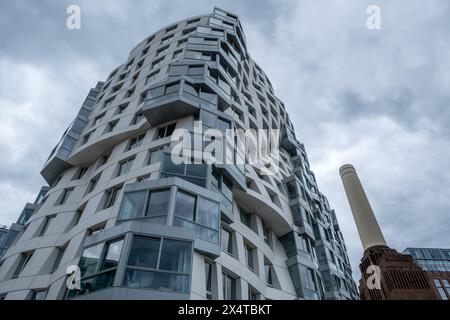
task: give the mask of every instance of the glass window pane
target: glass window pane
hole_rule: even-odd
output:
[[[129,269],[127,269],[125,275],[123,285],[128,287],[135,288],[142,288],[159,290],[166,291],[189,292],[189,276],[185,275],[181,275],[151,271],[144,271]]]
[[[314,275],[314,271],[312,269],[308,269],[308,276],[310,284],[310,289],[317,291],[317,286]]]
[[[177,83],[175,84],[174,84],[166,86],[166,94],[167,94],[178,91],[180,87],[180,85],[181,84]]]
[[[35,291],[32,296],[32,300],[45,300],[47,293],[47,291]]]
[[[194,216],[196,197],[188,194],[184,192],[178,191],[176,197],[175,216],[183,218],[189,220],[193,221],[194,220]]]
[[[115,270],[112,270],[105,273],[100,274],[90,278],[82,280],[81,283],[81,294],[86,294],[88,293],[97,291],[112,286],[115,274]]]
[[[96,245],[85,249],[81,257],[79,264],[80,269],[82,277],[86,275],[93,274],[96,270],[102,252],[103,244],[103,243]]]
[[[203,125],[205,125],[211,128],[215,128],[216,126],[217,117],[215,114],[202,110],[201,117]]]
[[[224,300],[232,300],[236,299],[235,279],[232,278],[228,275],[224,273],[223,274],[223,292]]]
[[[220,180],[220,176],[217,172],[217,171],[213,169],[211,176],[211,181],[212,185],[213,185],[218,188],[220,187],[219,185]]]
[[[206,180],[202,178],[196,178],[184,176],[182,176],[183,179],[189,182],[199,186],[201,187],[205,187],[206,185]]]
[[[246,254],[247,266],[251,269],[253,270],[254,269],[253,258],[253,249],[247,244],[245,244],[246,250]]]
[[[448,298],[443,288],[438,288],[438,290],[442,300],[448,300]]]
[[[205,276],[206,286],[207,298],[210,299],[211,299],[212,283],[212,266],[210,263],[206,262],[205,263]]]
[[[225,133],[226,131],[227,130],[231,128],[231,125],[229,121],[224,120],[220,118],[218,118],[218,122],[217,127],[220,131]]]
[[[244,224],[248,227],[251,228],[251,214],[244,209],[243,208],[239,208],[241,221]]]
[[[167,126],[166,137],[171,136],[173,133],[176,127],[176,123],[173,123]]]
[[[134,237],[128,261],[128,265],[135,266],[153,268],[157,268],[157,263],[160,245],[160,238],[148,238]]]
[[[142,216],[145,204],[146,197],[147,193],[146,191],[142,191],[138,192],[134,192],[125,194],[121,209],[119,215],[120,219],[130,219]]]
[[[152,150],[150,154],[149,160],[149,164],[154,164],[160,161],[160,159],[162,151],[163,150],[160,149],[156,150]]]
[[[150,197],[147,212],[147,216],[152,216],[167,215],[168,208],[169,204],[170,192],[169,190],[161,190],[157,191],[151,191],[150,193]]]
[[[215,229],[219,229],[219,206],[217,203],[207,200],[203,198],[199,197],[198,210],[196,221],[198,223],[209,227]]]
[[[232,199],[232,184],[227,178],[223,177],[222,190],[223,193],[227,199]]]
[[[158,269],[164,270],[181,272],[186,273],[190,272],[191,266],[191,245],[189,242],[173,240],[168,239],[164,239],[162,248],[160,264]]]
[[[224,229],[222,229],[221,236],[221,249],[231,254],[232,252],[232,237],[231,233]]]
[[[158,216],[154,217],[149,217],[145,219],[145,222],[155,224],[160,224],[165,225],[167,222],[167,217],[165,216]]]
[[[185,228],[191,230],[195,231],[194,232],[199,238],[210,242],[217,243],[219,242],[219,232],[207,228],[185,220],[176,217],[175,216],[173,225],[179,227]]]
[[[185,164],[182,163],[177,165],[178,164],[173,163],[172,159],[170,154],[165,154],[164,161],[164,172],[177,175],[184,175]]]
[[[104,270],[112,268],[117,267],[122,249],[124,241],[123,239],[107,244],[106,255],[102,263],[100,270]]]
[[[266,282],[268,285],[272,285],[273,284],[272,279],[272,268],[271,264],[265,263],[265,276]]]
[[[204,164],[187,164],[186,167],[186,175],[192,176],[205,178],[206,176],[206,165]]]
[[[161,139],[165,137],[165,130],[166,128],[164,127],[162,127],[158,129],[157,139]]]
[[[159,86],[161,87],[154,88],[150,90],[149,91],[148,96],[149,94],[149,98],[154,98],[160,96],[164,94],[164,86]]]

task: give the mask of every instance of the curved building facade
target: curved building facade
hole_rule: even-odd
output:
[[[195,17],[175,23],[151,35],[132,50],[126,62],[114,70],[104,82],[100,82],[88,94],[77,116],[52,152],[41,173],[50,187],[24,224],[12,245],[0,259],[0,297],[7,299],[356,299],[357,295],[343,238],[334,212],[318,188],[303,145],[296,139],[293,126],[283,104],[275,95],[270,81],[260,67],[251,59],[242,27],[236,15],[217,8],[211,14]],[[281,133],[279,140],[279,171],[272,175],[263,174],[260,167],[250,164],[210,164],[201,162],[175,164],[170,156],[175,144],[172,136],[178,128],[193,133],[198,120],[204,129],[278,129]],[[247,155],[238,153],[233,157],[245,159]]]

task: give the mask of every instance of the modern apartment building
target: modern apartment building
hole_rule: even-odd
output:
[[[237,16],[216,7],[211,14],[194,17],[170,25],[149,36],[132,49],[126,62],[114,70],[104,82],[99,82],[88,94],[77,116],[50,155],[41,173],[50,186],[44,197],[33,207],[32,213],[0,262],[0,297],[6,299],[350,299],[358,298],[344,241],[336,217],[326,198],[319,190],[303,145],[297,140],[284,105],[275,95],[270,80],[249,54],[243,29]],[[175,143],[172,138],[177,128],[193,132],[198,121],[202,122],[202,129],[215,128],[222,132],[233,129],[277,129],[281,131],[279,139],[279,172],[266,175],[260,166],[240,162],[211,164],[203,161],[193,152],[194,163],[175,163],[171,156]],[[245,159],[249,155],[235,152],[232,159]],[[67,269],[74,270],[72,266],[80,266],[75,275],[67,276]],[[200,151],[208,146],[201,142]]]
[[[429,281],[432,285],[432,287],[435,292],[436,297],[443,300],[450,300],[450,249],[434,248],[407,248],[402,252],[405,254],[411,255],[412,259],[423,269],[428,277]]]

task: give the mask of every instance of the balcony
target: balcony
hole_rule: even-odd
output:
[[[281,146],[289,152],[297,148],[300,148],[300,144],[296,139],[294,132],[289,128],[288,127],[284,127],[281,138]]]
[[[59,142],[50,155],[41,172],[41,174],[50,186],[63,171],[71,167],[71,165],[67,160],[80,137],[81,133],[88,123],[88,118],[96,102],[97,97],[104,83],[99,82],[95,88],[91,89],[75,119],[63,135]]]
[[[170,83],[156,86],[148,90],[150,98],[145,101],[142,111],[148,121],[153,127],[172,120],[192,115],[197,115],[202,107],[203,106],[216,109],[217,107],[217,97],[213,94],[202,91],[182,78],[183,79]]]

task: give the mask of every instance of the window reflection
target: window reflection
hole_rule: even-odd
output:
[[[94,292],[112,286],[115,276],[122,250],[124,239],[120,239],[98,244],[87,248],[84,250],[79,263],[79,267],[81,271],[80,289],[72,289],[68,291],[67,298],[70,298]]]
[[[191,242],[169,239],[134,237],[127,268],[123,282],[124,286],[135,288],[141,288],[166,291],[189,292],[192,251],[192,246]]]
[[[103,244],[98,244],[98,245],[90,247],[85,249],[81,257],[79,264],[80,269],[82,277],[86,275],[89,275],[95,272],[99,261],[103,246]]]
[[[102,262],[102,266],[101,266],[100,270],[105,270],[117,267],[122,249],[124,241],[123,239],[118,241],[107,244],[107,247],[105,257]]]
[[[182,190],[178,190],[175,196],[174,217],[172,225],[192,230],[196,234],[198,238],[215,243],[219,243],[219,230],[220,208],[219,203],[207,199],[198,195],[192,194]],[[130,192],[125,193],[123,202],[120,209],[118,221],[125,221],[130,219],[145,218],[146,222],[158,224],[166,224],[169,208],[170,197],[171,193],[170,189],[161,189],[157,190]]]
[[[176,199],[175,210],[174,226],[177,226],[190,229],[200,238],[207,241],[218,243],[219,213],[219,207],[218,203],[213,202],[201,197],[195,196],[182,191],[178,191]]]
[[[124,199],[119,214],[119,221],[124,220],[146,217],[150,222],[160,224],[166,224],[166,219],[168,211],[170,193],[170,189],[165,189],[161,190],[153,190],[148,193],[148,191],[129,192],[124,195]]]
[[[156,268],[157,262],[160,246],[160,238],[146,238],[136,237],[134,238],[128,261],[129,266],[145,267],[152,268]]]

